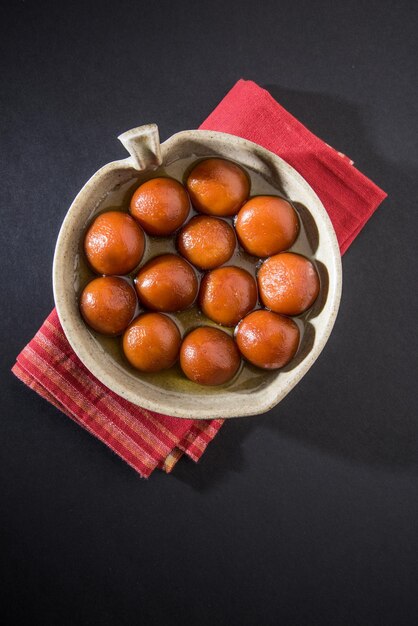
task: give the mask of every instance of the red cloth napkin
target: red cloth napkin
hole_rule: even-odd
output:
[[[71,349],[54,310],[31,341],[19,355],[12,370],[18,378],[102,441],[144,477],[148,477],[156,467],[169,473],[184,453],[197,462],[222,425],[223,420],[185,420],[151,412],[133,405],[115,394],[98,381],[82,364]],[[251,81],[240,80],[199,128],[221,131],[237,135],[257,143],[284,158],[306,179],[319,196],[328,212],[335,228],[342,253],[346,250],[363,226],[387,195],[355,168],[349,159],[329,146],[313,134],[273,99],[269,93]]]

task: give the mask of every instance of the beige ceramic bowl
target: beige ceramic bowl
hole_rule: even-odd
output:
[[[150,124],[129,131],[118,137],[130,154],[129,158],[107,164],[91,177],[76,197],[63,222],[56,245],[53,269],[54,296],[59,318],[69,342],[82,362],[98,379],[115,392],[135,404],[151,410],[184,418],[226,418],[263,413],[279,403],[300,380],[317,359],[329,337],[338,311],[342,285],[341,262],[336,236],[329,218],[319,198],[305,180],[289,165],[279,157],[255,144],[232,135],[209,131],[184,131],[176,134],[160,145],[157,126]],[[103,342],[86,327],[79,313],[80,269],[82,263],[81,244],[86,227],[95,213],[101,211],[116,190],[128,187],[132,190],[144,180],[161,172],[182,178],[186,165],[198,158],[211,155],[224,157],[242,164],[254,179],[252,183],[252,195],[274,191],[289,199],[298,211],[302,227],[302,233],[291,250],[304,254],[315,261],[321,280],[320,296],[312,309],[298,323],[302,330],[301,344],[294,360],[284,369],[273,372],[265,372],[247,365],[228,386],[205,388],[185,380],[178,370],[165,377],[142,375],[130,369],[120,353],[108,350]],[[187,317],[183,317],[180,325],[187,329]]]

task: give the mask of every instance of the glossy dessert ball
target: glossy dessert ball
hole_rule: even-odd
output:
[[[178,357],[181,341],[181,335],[175,323],[167,316],[160,313],[146,313],[137,317],[127,329],[123,337],[123,350],[126,357],[133,367],[144,372],[157,372],[169,368],[174,365]]]
[[[203,312],[207,317],[216,322],[225,326],[234,326],[248,313],[254,308],[257,302],[257,288],[255,280],[246,270],[232,266],[217,268],[206,274],[202,281],[199,294],[199,303]]]
[[[297,237],[299,230],[299,223],[297,215],[290,203],[279,197],[263,195],[254,197],[244,204],[237,216],[235,226],[239,241],[244,249],[251,255],[264,258],[285,250],[292,246]]]
[[[196,276],[190,264],[179,256],[172,254],[167,254],[153,258],[139,270],[135,280],[135,286],[140,300],[144,307],[152,310],[170,312],[180,311],[189,307],[195,300],[198,290],[198,284]]]
[[[233,228],[225,221],[214,217],[201,215],[194,217],[183,227],[179,234],[177,243],[179,252],[191,263],[197,267],[204,270],[212,269],[221,265],[229,260],[235,250],[236,240]]]
[[[236,334],[236,342],[243,357],[256,366],[265,369],[275,369],[283,367],[292,360],[298,349],[300,333],[296,323],[291,319],[270,311],[258,310],[251,313],[242,320],[237,327]]]
[[[101,214],[95,218],[86,233],[84,241],[84,250],[88,261],[93,270],[100,274],[111,275],[121,275],[129,273],[138,265],[142,258],[145,245],[144,233],[132,217],[125,213],[117,211],[110,211]]]
[[[189,333],[183,341],[180,352],[180,365],[185,375],[194,382],[204,385],[219,385],[230,381],[239,369],[240,363],[240,355],[235,343],[231,337],[219,329],[206,326],[195,329]]]
[[[198,163],[188,175],[186,184],[193,205],[199,212],[217,216],[230,216],[235,215],[248,197],[250,189],[250,181],[246,173],[241,167],[230,161],[218,158],[209,158]]]
[[[258,282],[260,297],[264,305],[273,311],[286,315],[299,315],[313,305],[319,293],[320,283],[318,274],[312,262],[303,256],[295,253],[285,252],[271,257],[264,262],[258,273]]]
[[[96,331],[102,334],[110,336],[115,336],[120,334],[127,328],[133,317],[136,309],[137,299],[135,292],[132,286],[122,278],[110,276],[95,278],[85,287],[81,295],[79,304],[81,313],[86,323]]]
[[[133,195],[130,204],[130,213],[148,234],[160,236],[167,236],[175,232],[184,222],[189,214],[190,206],[190,202],[189,197],[183,185],[174,179],[165,177],[159,177],[150,180],[140,185]]]

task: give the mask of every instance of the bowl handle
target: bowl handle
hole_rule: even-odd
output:
[[[156,124],[149,124],[134,128],[123,133],[118,138],[129,153],[135,169],[139,170],[150,169],[154,169],[161,165],[162,161],[158,127]]]

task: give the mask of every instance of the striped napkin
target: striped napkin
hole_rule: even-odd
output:
[[[169,473],[183,454],[197,462],[222,425],[223,420],[185,420],[152,412],[133,405],[108,389],[88,371],[73,352],[62,330],[57,314],[54,310],[31,341],[19,355],[12,370],[18,378],[103,442],[144,477],[148,477],[156,467]],[[335,228],[342,253],[346,250],[384,198],[386,194],[353,166],[352,161],[319,139],[274,100],[269,93],[251,81],[240,80],[231,90],[202,125],[201,129],[221,131],[239,136],[257,143],[284,158],[306,179],[319,196],[328,212]]]

